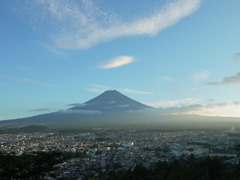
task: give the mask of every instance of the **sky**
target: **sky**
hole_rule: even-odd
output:
[[[83,103],[95,97],[106,90],[117,90],[131,98],[151,106],[161,108],[167,112],[183,114],[195,114],[211,116],[223,116],[240,117],[240,0],[234,0],[120,0],[24,0],[1,0],[0,7],[0,120],[19,118],[57,111],[70,108],[70,104]]]

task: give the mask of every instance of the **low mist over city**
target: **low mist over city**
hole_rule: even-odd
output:
[[[240,28],[240,1],[236,0],[225,1],[185,0],[151,0],[147,1],[119,0],[114,1],[108,0],[2,0],[0,4],[0,131],[0,179],[7,180],[15,179],[68,180],[112,180],[203,179],[240,179],[240,40],[239,36]]]

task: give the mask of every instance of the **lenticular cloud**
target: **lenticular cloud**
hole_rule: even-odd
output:
[[[100,68],[105,69],[114,68],[128,64],[133,62],[134,60],[134,58],[130,56],[118,56],[120,57],[116,57],[106,61],[100,66]]]

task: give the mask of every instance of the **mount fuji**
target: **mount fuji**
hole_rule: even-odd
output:
[[[155,108],[145,105],[126,96],[115,90],[111,90],[104,92],[98,96],[82,104],[72,104],[72,107],[68,109],[62,110],[52,113],[43,114],[31,117],[9,120],[0,121],[0,128],[4,129],[9,128],[19,128],[27,126],[35,127],[35,125],[39,125],[54,129],[64,129],[99,128],[164,128],[169,129],[190,128],[194,127],[195,128],[223,127],[230,126],[240,127],[239,118],[213,117],[185,114],[176,114],[164,113],[161,108]]]
[[[155,109],[155,108],[145,105],[126,96],[115,90],[110,90],[104,92],[98,96],[82,104],[73,104],[73,107],[68,109],[62,110],[52,113],[48,113],[30,117],[11,120],[0,121],[0,127],[10,127],[32,125],[40,125],[56,127],[74,127],[79,126],[83,127],[87,126],[97,126],[100,124],[103,126],[115,123],[122,123],[132,121],[128,118],[135,119],[132,114],[136,114]]]
[[[89,114],[92,110],[94,112],[105,113],[120,113],[134,111],[139,111],[152,108],[152,107],[145,105],[134,100],[126,96],[115,90],[110,90],[104,92],[98,96],[82,104],[73,107],[67,110],[68,111],[84,112],[88,112],[89,110]]]

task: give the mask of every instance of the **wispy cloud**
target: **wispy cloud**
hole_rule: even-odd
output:
[[[109,9],[102,9],[100,4],[92,0],[73,0],[69,1],[61,0],[33,0],[28,7],[32,8],[26,12],[31,12],[31,16],[41,22],[49,22],[50,26],[55,29],[52,33],[51,36],[57,48],[66,49],[81,49],[90,47],[94,45],[122,37],[144,35],[154,35],[167,28],[177,23],[185,17],[189,16],[199,8],[201,4],[201,0],[171,0],[160,7],[152,7],[152,11],[150,11],[148,15],[143,16],[131,17],[128,19],[123,19],[120,15],[115,12],[113,12]]]
[[[88,85],[92,87],[87,89],[89,92],[103,93],[102,92],[112,89],[114,89],[124,93],[128,93],[139,94],[148,95],[153,93],[150,92],[135,90],[127,88],[111,88],[107,86],[103,85],[95,84],[90,84]]]
[[[43,43],[39,43],[39,44],[51,52],[58,56],[63,57],[68,57],[68,54],[65,53],[59,50],[49,46],[49,45]]]
[[[48,108],[41,108],[37,109],[33,109],[28,111],[29,112],[43,112],[50,111],[50,109]]]
[[[240,53],[236,53],[234,56],[234,59],[238,61],[240,61]]]
[[[224,78],[222,81],[218,82],[209,82],[207,83],[208,85],[219,86],[231,84],[239,84],[240,86],[240,72],[236,74],[235,75]]]
[[[35,85],[40,86],[50,87],[54,87],[56,85],[52,84],[44,83],[42,82],[27,78],[23,77],[7,76],[5,76],[5,78],[11,80],[23,83]]]
[[[219,103],[215,104],[211,104],[207,105],[195,104],[188,106],[186,106],[178,107],[178,113],[183,114],[196,114],[200,115],[215,116],[231,116],[231,114],[227,114],[226,111],[228,109],[231,107],[231,104],[225,103]]]
[[[161,80],[169,82],[174,81],[174,78],[169,76],[161,76]]]
[[[32,70],[30,68],[25,66],[19,65],[18,64],[17,69],[23,72],[30,72]]]
[[[133,62],[134,60],[134,58],[130,56],[120,56],[113,58],[104,62],[100,67],[100,68],[105,69],[114,68],[122,66]]]
[[[197,84],[204,80],[206,80],[211,74],[211,72],[206,70],[205,71],[201,71],[194,74],[193,74],[192,78],[191,78],[193,82]]]
[[[71,104],[67,104],[67,106],[75,106],[82,107],[86,106],[86,104],[80,103],[75,103]]]
[[[154,106],[156,107],[163,106],[167,107],[165,106],[172,106],[180,104],[193,104],[200,101],[202,99],[192,98],[185,98],[187,99],[173,100],[164,101],[152,102],[144,102],[144,104],[146,104],[150,106]]]
[[[110,88],[104,85],[94,84],[89,84],[89,86],[94,87],[101,88],[102,89],[106,89],[106,90]]]
[[[104,85],[96,84],[90,84],[88,85],[92,88],[88,88],[87,91],[92,92],[98,93],[102,93],[107,90],[111,89],[111,88]]]
[[[212,102],[216,100],[214,99],[207,99],[208,102]]]
[[[106,92],[106,90],[94,88],[88,88],[87,91],[92,92],[99,93],[103,93],[105,90]]]
[[[134,90],[127,88],[122,88],[124,89],[120,89],[120,91],[127,93],[139,94],[143,94],[148,95],[153,93],[149,92],[143,91]]]
[[[207,105],[200,104],[196,104],[172,106],[164,108],[159,108],[159,110],[161,113],[174,114],[192,114],[210,116],[214,116],[233,117],[240,117],[240,114],[238,110],[239,109],[239,105],[234,103],[216,103],[214,104],[205,104]]]

